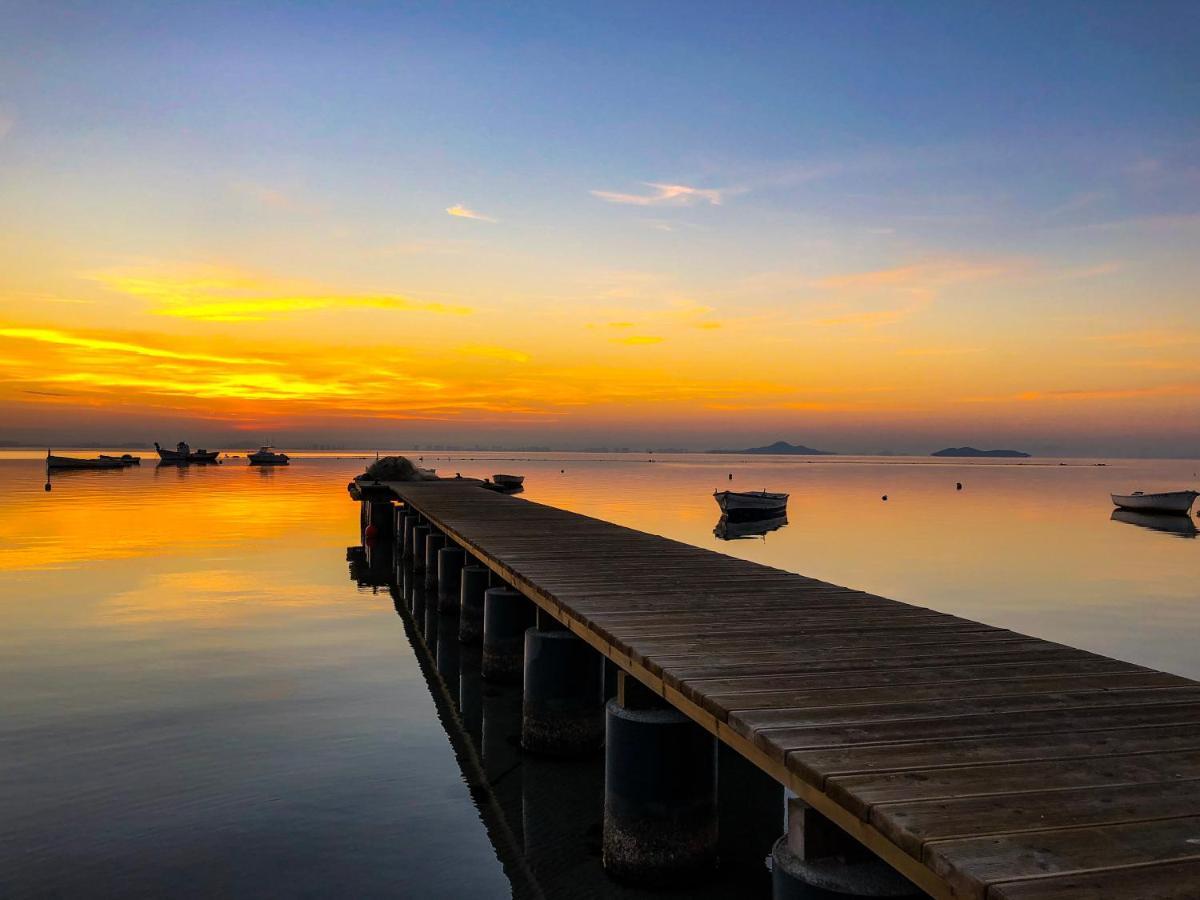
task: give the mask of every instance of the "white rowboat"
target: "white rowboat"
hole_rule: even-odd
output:
[[[1200,493],[1190,490],[1172,492],[1152,493],[1135,492],[1129,495],[1111,494],[1113,505],[1123,509],[1181,514],[1188,514],[1196,498]]]
[[[764,515],[769,512],[785,510],[789,494],[763,491],[754,492],[714,491],[714,497],[722,512],[728,514],[755,514]]]

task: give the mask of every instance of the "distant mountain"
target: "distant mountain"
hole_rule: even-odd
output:
[[[801,445],[794,445],[784,441],[778,441],[768,446],[738,450],[711,450],[710,453],[723,454],[804,455],[837,455],[831,451],[826,451],[812,448]]]
[[[1005,449],[982,450],[972,447],[960,447],[956,448],[946,448],[930,454],[934,457],[973,457],[1010,458],[1028,458],[1031,454],[1017,450]]]

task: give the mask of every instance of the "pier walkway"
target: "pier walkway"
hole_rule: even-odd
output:
[[[481,489],[473,482],[388,483],[392,492],[596,650],[787,787],[934,897],[1042,900],[1065,898],[1192,898],[1200,896],[1200,683],[1032,637],[726,556],[574,513]]]

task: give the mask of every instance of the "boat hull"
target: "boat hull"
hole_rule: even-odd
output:
[[[1188,490],[1174,492],[1122,495],[1111,494],[1113,505],[1122,509],[1147,512],[1170,513],[1180,515],[1188,514],[1197,496],[1200,496],[1197,492]]]
[[[124,468],[125,464],[118,460],[94,459],[81,459],[49,455],[47,459],[47,468],[53,470],[111,470]]]
[[[745,515],[767,516],[771,514],[779,514],[786,509],[789,494],[783,493],[759,492],[739,492],[723,491],[714,493],[714,497],[721,511],[729,516]]]

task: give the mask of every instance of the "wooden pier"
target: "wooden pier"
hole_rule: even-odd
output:
[[[1200,897],[1200,683],[1058,644],[741,560],[570,512],[480,489],[475,482],[387,483],[393,494],[610,661],[774,778],[933,897],[1029,900],[1089,897],[1179,899]]]

